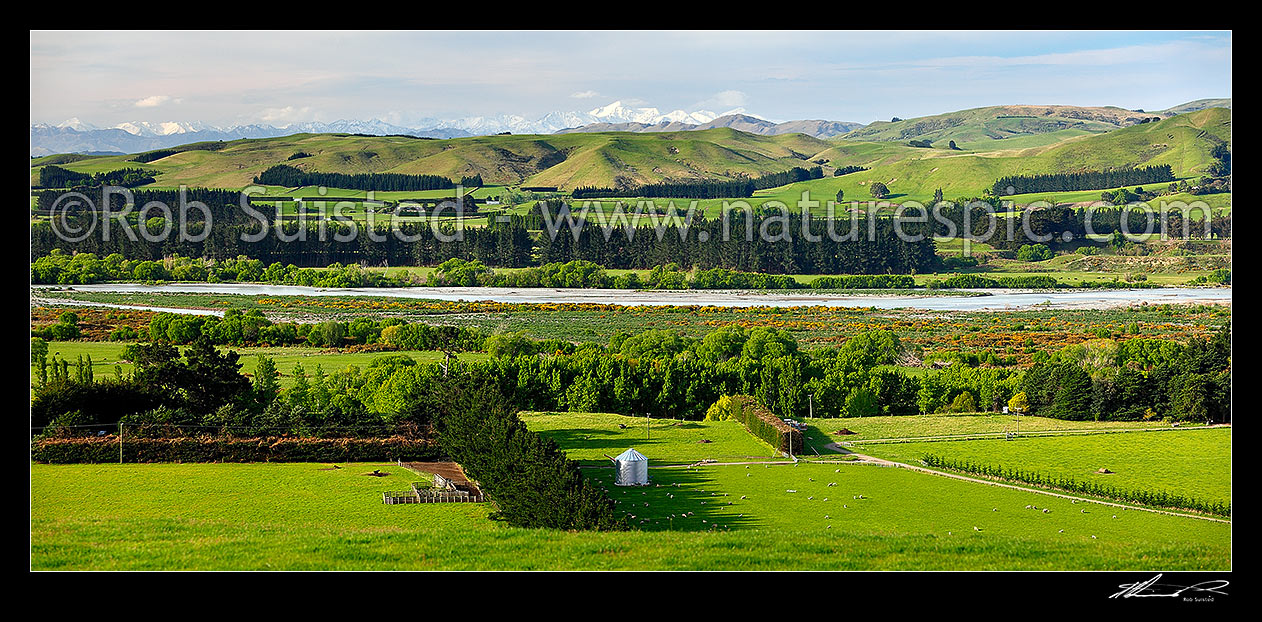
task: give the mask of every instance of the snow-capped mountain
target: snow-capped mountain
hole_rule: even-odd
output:
[[[202,123],[196,122],[177,122],[173,121],[157,122],[136,121],[117,124],[112,129],[120,129],[133,135],[150,137],[155,136],[165,136],[202,131],[208,129],[213,129]],[[69,127],[65,124],[78,119],[72,119],[58,126],[61,127]]]
[[[629,122],[651,124],[676,122],[698,124],[710,122],[719,116],[711,111],[701,110],[690,113],[679,109],[663,114],[656,108],[651,107],[641,108],[633,108],[625,106],[620,100],[604,106],[591,110],[588,114],[596,119],[591,122],[616,123]]]
[[[518,115],[472,116],[453,119],[423,118],[405,126],[379,120],[341,120],[330,122],[306,122],[277,126],[262,124],[234,125],[219,127],[199,122],[165,122],[131,121],[103,128],[72,118],[56,125],[41,123],[31,125],[31,156],[73,152],[116,152],[133,153],[203,141],[274,137],[298,133],[342,133],[380,135],[405,135],[434,138],[449,138],[503,133],[524,134],[550,134],[596,124],[615,125],[628,123],[649,126],[695,126],[708,124],[723,116],[745,113],[741,108],[719,114],[706,110],[687,111],[678,109],[663,113],[658,108],[628,106],[619,100],[587,111],[553,111],[534,119]]]

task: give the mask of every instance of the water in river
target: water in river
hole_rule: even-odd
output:
[[[147,293],[235,294],[239,295],[383,297],[453,301],[484,301],[510,303],[585,303],[635,306],[650,305],[701,305],[731,307],[758,306],[826,306],[924,309],[929,310],[987,311],[1049,308],[1102,309],[1136,304],[1197,303],[1231,304],[1231,288],[1174,288],[1107,290],[966,290],[970,295],[820,293],[798,293],[771,291],[702,290],[667,291],[597,289],[417,287],[405,288],[322,288],[257,284],[222,284],[177,283],[160,285],[130,284],[102,284],[73,286],[72,290],[88,292]],[[155,308],[130,305],[99,305],[121,308]],[[32,296],[38,296],[43,288],[32,288]]]

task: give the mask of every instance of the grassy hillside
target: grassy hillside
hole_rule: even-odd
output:
[[[1106,133],[1075,137],[1053,144],[1026,148],[983,151],[959,151],[917,148],[890,143],[860,143],[839,140],[818,156],[829,159],[830,166],[861,165],[871,169],[837,177],[803,182],[758,193],[784,200],[795,200],[806,189],[817,199],[830,199],[841,189],[845,199],[870,200],[869,185],[879,180],[891,190],[890,200],[930,200],[936,188],[942,188],[946,197],[978,196],[996,180],[1005,175],[1034,174],[1169,164],[1178,178],[1196,177],[1204,173],[1213,160],[1210,154],[1215,145],[1224,142],[1230,147],[1231,131],[1231,110],[1211,108],[1155,122],[1131,126]]]
[[[1143,119],[1155,116],[1169,116],[1169,113],[1143,113],[1112,107],[1038,106],[1012,105],[979,108],[896,121],[879,121],[842,136],[847,140],[887,141],[931,140],[945,144],[952,139],[958,143],[985,140],[1005,140],[1010,138],[1072,130],[1083,132],[1100,133],[1137,123]]]
[[[758,136],[724,128],[712,130],[655,134],[609,133],[553,135],[490,136],[440,140],[430,140],[402,137],[368,137],[332,134],[299,134],[285,137],[231,141],[222,150],[182,152],[141,165],[130,161],[133,155],[81,158],[60,166],[89,173],[139,166],[160,172],[155,185],[167,187],[181,185],[239,188],[250,184],[254,176],[273,165],[283,163],[316,172],[434,174],[456,178],[479,173],[487,184],[519,184],[557,186],[567,190],[584,185],[612,186],[619,181],[633,185],[671,179],[723,179],[743,174],[753,176],[809,165],[808,159],[830,145],[805,135]],[[40,166],[73,158],[51,156],[32,160],[32,182],[37,181]],[[308,152],[312,156],[288,161],[297,152]]]
[[[759,196],[796,199],[807,188],[818,198],[829,199],[842,189],[847,199],[868,199],[870,183],[880,181],[890,188],[893,200],[928,200],[939,187],[947,197],[977,196],[1001,176],[1169,164],[1180,179],[1202,175],[1213,160],[1210,154],[1216,144],[1231,142],[1231,110],[1210,108],[1157,121],[1095,134],[1096,119],[1078,119],[1082,125],[1039,134],[1026,134],[1000,140],[958,138],[959,149],[913,147],[881,138],[820,140],[801,134],[761,136],[724,128],[699,131],[656,133],[621,132],[477,137],[442,140],[325,134],[231,141],[218,151],[199,150],[182,152],[141,165],[129,160],[135,156],[49,157],[32,160],[32,184],[38,180],[39,167],[54,162],[73,170],[93,173],[137,166],[159,171],[155,186],[172,187],[180,185],[242,188],[267,167],[282,163],[317,172],[435,174],[455,178],[479,173],[488,185],[539,185],[571,190],[580,186],[632,186],[665,180],[729,179],[742,175],[754,176],[822,163],[830,168],[857,165],[871,169],[760,192]],[[1009,112],[1019,106],[977,110]],[[1122,109],[1097,109],[1109,113],[1124,117]],[[296,152],[306,152],[312,156],[289,161]],[[1023,124],[1030,119],[999,119]]]

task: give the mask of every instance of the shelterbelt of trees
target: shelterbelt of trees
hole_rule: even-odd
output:
[[[1168,164],[1147,167],[1118,169],[1103,171],[1082,171],[1071,173],[1009,176],[1000,178],[993,184],[992,192],[997,195],[1042,192],[1092,190],[1149,184],[1174,182],[1175,178],[1172,167]]]
[[[324,173],[305,171],[290,165],[276,165],[269,168],[253,179],[258,184],[288,187],[319,186],[359,190],[390,191],[421,191],[456,188],[457,183],[451,179],[435,175],[417,175],[390,173],[356,174]],[[484,184],[480,175],[464,176],[458,184],[467,188],[478,188]]]
[[[222,260],[243,256],[269,263],[321,268],[335,263],[404,266],[434,266],[453,258],[498,267],[523,267],[582,260],[614,269],[647,269],[677,261],[681,265],[771,274],[911,274],[931,272],[940,267],[932,238],[972,235],[1003,251],[1041,243],[1053,249],[1088,233],[1152,231],[1180,237],[1231,236],[1230,215],[1191,221],[1175,210],[1163,217],[1132,207],[1085,210],[1061,206],[1027,211],[1018,218],[993,217],[997,197],[969,206],[959,203],[943,204],[930,218],[924,210],[908,209],[897,223],[889,215],[828,221],[814,216],[807,225],[801,215],[765,209],[738,210],[710,219],[696,213],[688,224],[669,218],[651,228],[652,219],[640,218],[638,226],[600,219],[557,201],[544,204],[549,214],[510,215],[507,221],[457,230],[453,223],[414,222],[366,224],[327,219],[262,224],[259,211],[249,215],[238,205],[239,195],[228,191],[191,189],[182,197],[178,191],[135,191],[137,206],[157,200],[173,206],[196,201],[207,205],[212,218],[209,233],[200,210],[187,210],[187,220],[172,222],[152,211],[142,223],[138,209],[121,216],[124,197],[116,193],[109,198],[114,215],[82,211],[57,214],[58,229],[49,221],[33,221],[30,230],[33,261],[59,250],[67,253],[118,254],[130,260],[151,261],[174,255]],[[38,191],[37,210],[50,210],[61,193]],[[92,232],[81,240],[57,234],[61,229]]]
[[[580,260],[506,271],[497,271],[480,262],[450,258],[424,279],[405,272],[387,273],[367,270],[360,266],[336,264],[320,269],[274,263],[270,265],[243,256],[221,262],[176,256],[157,261],[126,260],[118,253],[100,259],[93,253],[66,254],[56,250],[32,263],[31,283],[74,285],[115,281],[136,282],[249,282],[329,288],[397,287],[412,286],[476,287],[480,286],[511,287],[658,289],[906,289],[914,287],[914,278],[906,275],[858,275],[822,276],[802,284],[790,276],[739,272],[720,268],[686,270],[674,263],[654,267],[644,279],[634,272],[613,276],[597,264]]]
[[[788,171],[760,176],[756,178],[727,181],[666,182],[623,188],[611,188],[585,187],[576,188],[570,195],[575,199],[618,197],[669,198],[696,199],[729,198],[750,198],[756,190],[778,187],[798,182],[823,178],[822,167],[817,166],[809,169],[796,167]]]
[[[442,388],[451,375],[481,377],[514,408],[544,411],[613,412],[699,420],[724,395],[750,395],[780,417],[803,416],[810,405],[817,416],[909,415],[922,413],[996,411],[1009,404],[1023,407],[1031,414],[1072,420],[1161,419],[1219,422],[1230,421],[1230,328],[1209,337],[1181,343],[1156,339],[1096,340],[1037,355],[1030,369],[986,366],[961,360],[932,373],[915,377],[896,366],[909,350],[892,331],[875,331],[858,335],[837,348],[802,351],[791,334],[772,328],[722,328],[695,340],[664,329],[617,335],[606,345],[533,340],[519,334],[488,335],[478,330],[362,318],[349,323],[273,324],[259,314],[228,313],[222,318],[157,314],[148,329],[150,342],[129,347],[125,357],[135,365],[130,375],[94,378],[91,363],[49,359],[42,339],[31,344],[38,381],[32,404],[32,426],[69,434],[79,426],[157,423],[206,426],[223,432],[318,434],[347,429],[390,431],[428,429],[442,412]],[[406,355],[384,354],[365,368],[294,370],[292,387],[282,391],[271,360],[262,359],[251,379],[241,374],[237,353],[216,349],[216,344],[256,343],[267,336],[316,345],[376,344],[385,349],[485,350],[491,360],[443,365],[418,363]],[[173,344],[191,343],[182,355]],[[73,311],[60,323],[74,325]]]
[[[120,186],[131,188],[142,185],[153,183],[158,172],[137,168],[128,168],[93,174],[76,172],[53,165],[48,165],[40,169],[39,185],[44,188],[98,187],[103,185]]]

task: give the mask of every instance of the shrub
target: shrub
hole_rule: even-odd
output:
[[[1016,255],[1017,259],[1021,261],[1036,262],[1051,259],[1054,255],[1050,249],[1045,244],[1034,244],[1032,245],[1024,245],[1019,248]]]

